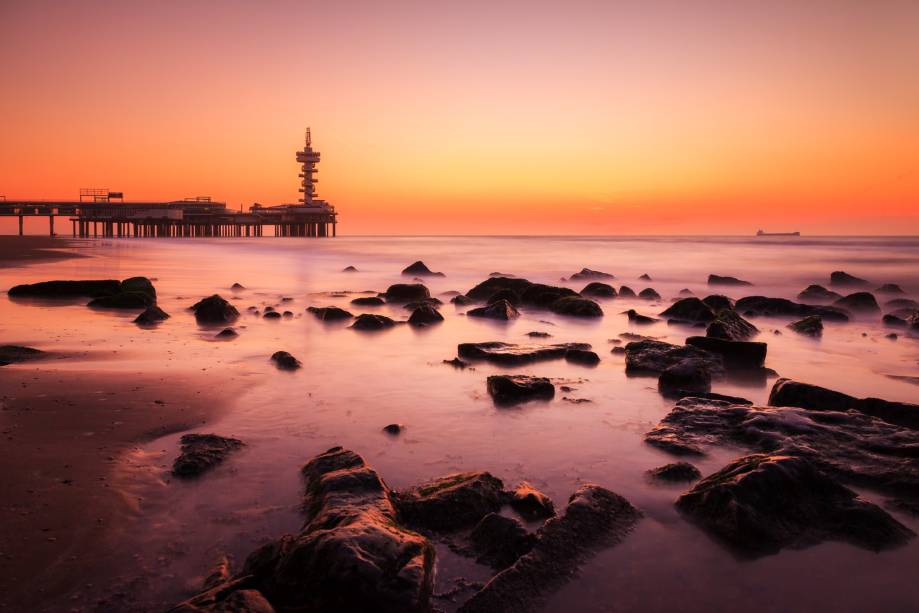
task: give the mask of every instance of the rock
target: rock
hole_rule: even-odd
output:
[[[231,327],[227,327],[220,331],[214,338],[221,339],[229,339],[236,338],[238,335],[237,331]]]
[[[403,305],[403,308],[410,311],[413,311],[418,308],[427,307],[437,309],[444,303],[436,297],[432,297],[427,299],[409,302]]]
[[[677,390],[668,395],[671,397],[678,399],[689,397],[726,402],[731,404],[752,405],[753,402],[744,398],[721,394],[712,392],[708,392],[688,390]]]
[[[915,534],[877,506],[861,498],[854,492],[825,475],[806,459],[783,455],[754,454],[740,458],[700,482],[676,501],[679,510],[705,529],[744,555],[755,556],[774,554],[785,548],[801,548],[829,540],[844,541],[869,550],[878,551],[903,544]]]
[[[898,294],[905,294],[904,290],[898,285],[889,283],[881,286],[875,289],[875,293]]]
[[[531,331],[527,333],[527,336],[534,338],[549,338],[553,336],[549,333],[541,331]]]
[[[603,317],[603,312],[599,304],[592,300],[578,296],[565,296],[553,302],[549,307],[551,311],[557,314],[578,317]]]
[[[529,280],[504,276],[496,276],[485,280],[474,287],[467,292],[466,296],[473,301],[485,301],[499,291],[504,290],[508,290],[521,297],[527,289],[533,285]]]
[[[658,292],[651,288],[647,288],[639,291],[638,297],[645,300],[660,300],[661,298]]]
[[[715,320],[710,323],[706,329],[706,336],[725,340],[742,341],[746,340],[756,335],[759,331],[755,325],[744,319],[732,309],[727,309],[719,312]]]
[[[686,461],[666,464],[646,472],[652,479],[671,482],[690,482],[701,478],[701,473],[696,467]]]
[[[400,526],[391,493],[375,471],[358,454],[336,447],[314,458],[303,468],[306,490],[302,507],[308,516],[299,534],[288,535],[262,546],[249,555],[241,572],[229,580],[212,588],[213,598],[219,599],[218,604],[202,610],[212,613],[251,610],[246,608],[234,609],[221,606],[243,590],[250,590],[262,596],[278,611],[373,611],[381,613],[430,613],[435,550],[427,539]],[[185,603],[196,606],[206,594],[200,594]]]
[[[884,336],[887,338],[891,340],[896,340],[899,338],[897,334],[893,333],[890,333]]]
[[[263,316],[264,319],[275,320],[281,319],[282,315],[278,312],[273,310],[268,312],[267,309]]]
[[[289,319],[294,317],[294,313],[292,311],[286,310],[282,313],[283,318]]]
[[[563,298],[577,298],[581,300],[588,300],[579,296],[575,291],[568,288],[538,284],[532,284],[520,294],[522,303],[532,306],[543,308],[551,308],[558,301]]]
[[[245,444],[238,439],[224,437],[213,434],[185,434],[180,439],[181,453],[173,462],[172,475],[183,478],[196,477],[222,463],[229,454],[242,448]]]
[[[433,307],[429,305],[424,305],[418,307],[413,311],[408,320],[409,324],[416,326],[425,326],[441,322],[444,320],[443,316]]]
[[[597,271],[586,268],[582,268],[580,272],[575,273],[570,276],[570,280],[574,281],[577,280],[602,279],[615,279],[614,275],[604,272]]]
[[[502,481],[487,472],[465,472],[446,476],[402,492],[395,493],[393,499],[399,513],[400,519],[410,526],[437,531],[450,531],[474,525],[489,513],[498,512],[505,500]]]
[[[40,359],[49,355],[45,352],[34,348],[14,345],[0,345],[0,366],[32,360]]]
[[[348,273],[353,272],[359,272],[357,268],[353,265],[349,265],[342,270],[342,272]]]
[[[797,299],[802,302],[808,303],[811,302],[833,302],[843,297],[836,292],[828,290],[820,285],[812,284],[798,294]]]
[[[919,429],[919,404],[886,401],[878,398],[865,398],[859,399],[840,392],[810,384],[798,382],[787,378],[780,378],[774,384],[768,400],[768,405],[783,407],[797,407],[811,410],[826,411],[847,411],[851,409],[873,416],[893,424],[915,429]]]
[[[605,283],[599,282],[592,282],[585,286],[580,292],[580,295],[604,298],[615,298],[617,295],[615,288]]]
[[[800,334],[816,338],[822,336],[823,328],[822,317],[812,315],[800,320],[793,322],[786,327]]]
[[[469,364],[457,357],[450,360],[443,360],[443,364],[448,364],[456,368],[461,369],[465,369]]]
[[[95,298],[90,301],[87,306],[92,308],[113,309],[144,309],[155,304],[155,298],[151,298],[148,293],[129,291],[131,292],[120,292],[112,295]]]
[[[691,290],[687,288],[682,288],[678,293],[678,295],[683,296],[692,296],[695,294]]]
[[[299,369],[302,365],[300,361],[288,352],[284,351],[278,351],[271,355],[271,359],[280,370],[294,370]]]
[[[238,310],[219,295],[215,294],[201,300],[190,307],[195,314],[196,320],[199,324],[224,324],[231,323],[237,319],[239,315]]]
[[[43,298],[54,299],[87,297],[91,298],[116,294],[121,291],[121,283],[116,280],[81,280],[77,281],[65,280],[54,280],[28,284],[17,285],[8,290],[8,296],[15,298]]]
[[[133,320],[133,323],[143,326],[151,326],[156,324],[169,318],[171,316],[156,305],[153,305],[148,307]]]
[[[636,297],[634,290],[627,286],[621,286],[618,293],[619,297],[626,298],[632,298]]]
[[[458,295],[451,298],[450,302],[457,306],[465,306],[473,303],[473,300],[464,295]]]
[[[676,395],[673,393],[679,391],[700,392],[710,392],[712,376],[705,361],[700,359],[688,358],[669,366],[661,372],[658,381],[658,389],[662,395],[667,396]]]
[[[237,282],[234,282],[230,288],[233,291],[242,291],[247,289],[246,287],[241,284]]]
[[[146,277],[139,276],[126,279],[121,282],[121,292],[133,292],[145,294],[150,298],[151,304],[156,302],[157,298],[157,294],[153,283]]]
[[[549,519],[536,533],[536,541],[531,551],[521,557],[511,566],[494,577],[459,609],[459,613],[506,613],[539,610],[547,596],[566,582],[574,575],[577,568],[599,548],[620,543],[640,518],[642,514],[622,497],[597,485],[587,484],[581,486],[570,498],[564,514]]]
[[[352,299],[349,303],[359,306],[381,306],[385,303],[383,299],[377,296],[367,296],[365,297],[360,297]]]
[[[831,273],[830,278],[830,285],[833,286],[847,287],[858,286],[864,286],[870,284],[867,280],[853,276],[843,271],[836,271]]]
[[[589,350],[581,349],[569,349],[565,354],[565,358],[568,362],[586,366],[595,366],[600,363],[600,358],[597,353]]]
[[[638,312],[633,309],[629,309],[629,310],[625,312],[630,322],[637,325],[646,325],[655,323],[660,320],[655,318],[639,314]]]
[[[725,367],[729,369],[757,369],[763,367],[767,351],[767,344],[762,342],[740,341],[725,340],[720,338],[694,336],[686,339],[687,345],[696,347],[722,356]]]
[[[771,298],[760,296],[752,296],[739,299],[735,305],[737,311],[745,315],[804,317],[811,315],[817,315],[828,321],[836,321],[843,322],[850,320],[845,310],[830,306],[807,305],[793,302],[789,300],[780,298]]]
[[[750,282],[729,276],[722,276],[710,274],[707,281],[708,285],[735,286],[751,286],[754,285]]]
[[[394,436],[400,434],[403,428],[403,426],[394,422],[393,424],[389,424],[383,427],[383,431],[389,434]]]
[[[492,303],[485,307],[474,308],[466,312],[467,316],[503,320],[507,321],[519,317],[520,314],[510,301],[502,299]]]
[[[880,308],[874,296],[868,292],[857,292],[848,295],[834,302],[834,306],[849,310],[856,312],[879,312]]]
[[[441,272],[433,272],[421,261],[417,261],[405,268],[402,272],[403,275],[418,276],[439,276],[441,277],[446,276]]]
[[[652,280],[651,276],[646,273],[641,275],[638,278],[639,280],[650,281]]]
[[[548,518],[555,515],[555,511],[554,504],[550,498],[543,493],[536,489],[529,483],[524,481],[519,484],[511,494],[510,500],[510,504],[512,508],[528,521],[533,521]]]
[[[678,300],[660,314],[662,316],[672,320],[683,322],[709,322],[715,320],[715,314],[711,308],[701,300],[695,297],[689,297]]]
[[[167,613],[275,613],[275,610],[259,591],[244,588],[252,582],[250,578],[245,577],[238,580],[225,582],[210,586],[205,586],[205,591],[171,609]]]
[[[626,374],[641,374],[660,373],[672,366],[687,359],[701,359],[704,363],[713,377],[723,375],[724,368],[721,356],[690,345],[679,346],[656,340],[643,340],[628,343],[625,348],[626,354]]]
[[[319,307],[310,306],[306,310],[314,315],[318,319],[322,321],[338,321],[353,318],[353,315],[349,312],[338,307]]]
[[[458,345],[458,355],[464,358],[478,360],[484,360],[506,366],[527,364],[533,362],[563,358],[569,349],[591,349],[591,345],[584,343],[566,343],[546,345],[532,344],[513,344],[494,341],[479,343],[462,343]]]
[[[554,385],[547,378],[522,375],[492,375],[487,378],[487,390],[494,400],[496,404],[507,405],[536,400],[549,400],[553,398],[555,393]]]
[[[395,284],[389,287],[384,294],[386,301],[398,303],[401,302],[409,302],[428,299],[430,295],[428,288],[422,284],[418,283],[414,284]]]
[[[900,327],[904,328],[908,326],[908,322],[904,319],[892,314],[885,314],[882,318],[882,322],[885,326],[894,327]]]
[[[900,298],[888,301],[883,305],[887,308],[894,309],[910,309],[912,310],[919,309],[919,302],[909,299]]]
[[[507,568],[531,550],[536,540],[536,535],[528,533],[517,520],[494,513],[490,513],[482,518],[470,534],[470,539],[475,551],[478,555],[477,562],[488,565],[499,570]]]
[[[385,316],[373,314],[361,314],[356,317],[354,322],[350,327],[357,330],[370,331],[380,330],[392,327],[397,323],[390,318]]]
[[[705,455],[708,447],[716,444],[749,449],[755,452],[800,456],[811,460],[825,473],[861,487],[871,488],[903,498],[919,500],[919,464],[915,460],[915,450],[919,448],[919,432],[858,412],[817,411],[791,407],[766,407],[738,405],[725,402],[688,397],[678,401],[669,414],[653,429],[645,435],[645,442],[676,455]]]
[[[734,310],[735,304],[733,300],[726,296],[718,294],[712,294],[702,299],[703,303],[710,308],[712,312],[715,316],[719,315],[722,311],[730,310]]]
[[[505,288],[498,291],[491,295],[486,302],[489,305],[502,301],[508,302],[513,306],[519,305],[521,300],[520,295],[509,289]]]
[[[617,355],[626,353],[626,349],[625,348],[620,346],[616,346],[611,349],[611,353],[613,354],[617,354]]]

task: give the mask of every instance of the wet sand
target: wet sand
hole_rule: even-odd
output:
[[[36,236],[0,236],[0,268],[24,265],[37,262],[57,261],[86,256],[77,250],[90,248],[94,245],[93,241]]]
[[[170,433],[196,427],[223,414],[235,389],[231,383],[209,374],[206,382],[192,376],[135,374],[103,372],[74,372],[46,369],[33,363],[22,367],[10,366],[0,369],[0,431],[3,451],[0,455],[0,526],[0,609],[12,611],[39,610],[53,610],[62,595],[70,595],[86,585],[87,578],[116,576],[119,562],[108,556],[109,545],[130,525],[140,502],[116,485],[112,477],[127,452],[139,445]]]

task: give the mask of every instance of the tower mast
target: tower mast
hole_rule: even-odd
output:
[[[296,153],[297,162],[301,164],[301,171],[299,175],[302,180],[299,191],[303,193],[303,197],[299,199],[299,202],[307,206],[312,205],[317,196],[315,185],[319,180],[314,176],[318,171],[316,165],[320,160],[320,152],[312,150],[310,128],[307,126],[305,136],[305,144],[304,149]]]

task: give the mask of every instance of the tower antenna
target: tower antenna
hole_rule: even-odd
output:
[[[305,143],[306,147],[310,147],[311,145],[311,138],[310,127],[306,127]]]

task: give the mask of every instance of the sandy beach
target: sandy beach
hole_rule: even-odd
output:
[[[16,236],[0,235],[0,268],[25,265],[31,263],[45,261],[57,261],[81,257],[86,257],[85,251],[91,249],[95,246],[93,241],[86,240],[36,236]]]

